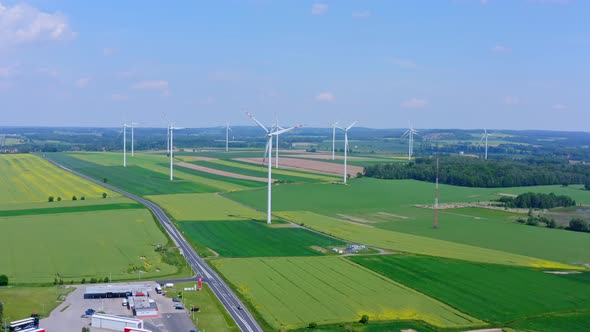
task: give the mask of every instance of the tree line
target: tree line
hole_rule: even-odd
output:
[[[510,208],[546,209],[550,209],[556,207],[562,207],[575,206],[577,202],[570,197],[565,195],[556,195],[553,193],[548,194],[528,192],[519,195],[515,197],[502,196],[498,201],[503,204],[503,206]]]
[[[518,160],[485,160],[477,158],[458,156],[445,156],[440,158],[439,165],[439,182],[445,184],[472,187],[503,187],[549,185],[590,184],[590,166],[585,164],[570,164],[566,159],[546,158],[533,158]],[[365,167],[365,176],[384,179],[411,179],[434,182],[436,175],[436,158],[430,157],[426,158],[418,158],[408,163],[389,163],[377,164]]]

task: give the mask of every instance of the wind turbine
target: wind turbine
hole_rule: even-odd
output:
[[[488,133],[486,128],[485,130],[484,128],[484,132],[480,140],[480,142],[484,140],[485,138],[485,155],[484,159],[487,160],[488,158],[488,136],[492,135]]]
[[[179,130],[185,128],[178,127],[174,127],[172,123],[170,123],[168,127],[169,137],[169,145],[170,165],[170,181],[173,181],[173,134],[174,130]]]
[[[413,153],[414,135],[419,135],[418,131],[412,128],[411,124],[409,122],[409,129],[407,130],[402,134],[401,138],[408,137],[409,142],[408,151],[408,160],[411,160]]]
[[[225,139],[226,146],[225,151],[228,152],[229,146],[229,132],[232,131],[230,127],[229,122],[226,122],[226,141]]]
[[[134,157],[134,126],[139,124],[140,123],[131,122],[129,126],[131,129],[131,156]]]
[[[290,127],[285,129],[275,130],[273,132],[272,127],[270,130],[262,124],[249,112],[245,112],[247,116],[251,118],[259,126],[264,130],[268,139],[267,144],[265,150],[265,159],[268,154],[269,158],[267,164],[268,162],[268,179],[267,202],[267,224],[271,224],[271,213],[272,207],[271,202],[272,194],[271,196],[272,176],[272,144],[273,136],[277,136],[297,128],[301,127],[301,125]]]
[[[333,131],[332,150],[332,160],[335,160],[335,141],[336,129],[339,122],[338,121],[332,124]]]
[[[123,130],[122,128],[123,136],[123,166],[126,167],[126,128],[131,126],[123,122]],[[119,132],[119,136],[120,134],[122,132]]]
[[[345,138],[344,143],[344,177],[343,175],[344,184],[347,184],[347,160],[348,142],[348,138],[347,134],[350,129],[355,125],[357,121],[355,121],[347,127],[345,128],[335,126],[335,127],[344,131]]]
[[[277,133],[276,137],[275,158],[275,168],[279,168],[279,136]],[[272,127],[270,131],[277,131],[285,129],[279,125],[278,118],[275,114],[275,122]],[[272,160],[272,154],[270,154],[268,159]]]

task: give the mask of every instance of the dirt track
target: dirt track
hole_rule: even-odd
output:
[[[209,173],[233,178],[250,180],[262,182],[267,182],[267,179],[265,178],[250,176],[224,171],[197,165],[184,162],[178,162],[177,165],[188,168]]]
[[[285,157],[279,159],[279,166],[283,168],[300,170],[320,173],[341,175],[343,171],[343,165],[334,163],[311,160],[292,158]],[[358,172],[361,172],[365,171],[363,167],[348,165],[347,170],[351,177],[355,177]],[[240,158],[235,160],[258,164],[260,165],[260,158]]]

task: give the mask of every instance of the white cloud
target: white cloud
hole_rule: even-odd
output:
[[[416,69],[420,67],[412,60],[397,58],[393,57],[395,58],[389,58],[389,61],[398,66],[407,69]]]
[[[401,104],[402,107],[407,108],[421,108],[425,107],[429,105],[429,101],[425,99],[413,98],[410,99],[405,101],[404,100]]]
[[[102,53],[105,56],[109,56],[113,55],[116,51],[114,48],[110,48],[106,47],[108,48],[103,48]]]
[[[169,84],[167,80],[144,80],[146,81],[135,82],[130,88],[134,90],[147,91],[151,91],[160,92],[162,96],[170,96]]]
[[[67,17],[59,13],[49,13],[43,12],[36,8],[26,4],[18,4],[11,6],[5,6],[0,3],[0,47],[14,45],[26,44],[44,41],[57,41],[70,39],[75,37],[76,33],[71,30]]]
[[[92,78],[86,77],[78,79],[75,83],[75,85],[80,88],[84,88],[90,83],[91,79]]]
[[[496,45],[491,48],[491,50],[492,52],[497,53],[509,53],[513,50],[511,48],[503,45]]]
[[[111,100],[114,101],[124,101],[128,100],[128,96],[123,94],[112,94],[110,97]]]
[[[371,12],[369,11],[356,11],[352,13],[352,17],[358,19],[365,19],[370,17],[371,16]]]
[[[312,6],[311,11],[312,15],[320,15],[324,14],[328,11],[329,7],[327,4],[319,3],[313,3]]]
[[[567,106],[562,104],[555,104],[551,107],[555,110],[559,111],[566,110],[567,108]]]
[[[520,98],[512,96],[507,96],[502,99],[502,102],[507,105],[518,105],[522,104],[522,100]]]
[[[18,65],[0,66],[0,78],[7,78],[11,77],[16,74],[17,70],[17,69],[19,65],[17,64]]]
[[[322,92],[318,94],[315,96],[316,101],[327,102],[331,102],[335,100],[336,98],[334,94],[330,92]]]

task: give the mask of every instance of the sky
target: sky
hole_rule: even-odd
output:
[[[590,124],[589,94],[590,80],[590,1],[574,0],[361,0],[307,1],[302,0],[184,1],[100,1],[0,0],[0,126],[56,126],[113,127],[132,120],[149,127],[164,126],[165,118],[181,127],[203,127],[254,124],[243,112],[247,110],[267,125],[276,117],[283,126],[299,124],[326,128],[336,121],[345,124],[358,120],[358,126],[378,128],[401,128],[410,125],[417,128],[589,130]]]

